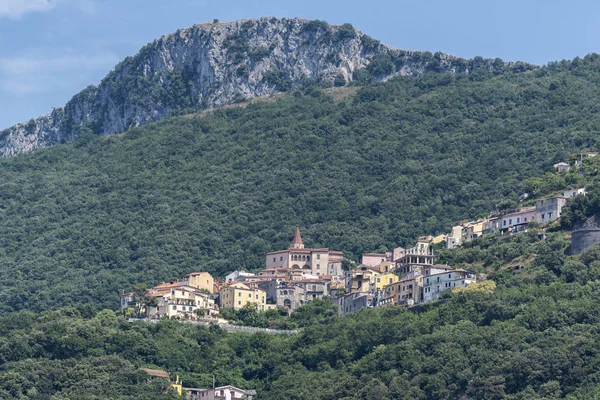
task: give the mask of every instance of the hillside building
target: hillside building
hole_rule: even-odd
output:
[[[299,227],[296,230],[293,241],[288,249],[284,250],[267,253],[266,260],[266,269],[277,268],[299,269],[310,272],[315,275],[332,275],[339,276],[342,272],[342,268],[343,252],[337,251],[333,251],[327,248],[305,248],[301,237]]]
[[[566,205],[567,199],[563,196],[556,196],[549,198],[536,201],[536,214],[535,221],[541,224],[546,224],[554,221],[560,218],[562,208]]]

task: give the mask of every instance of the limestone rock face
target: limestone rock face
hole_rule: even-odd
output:
[[[358,78],[373,81],[382,81],[396,75],[420,75],[429,70],[444,72],[470,72],[478,67],[489,70],[514,67],[499,60],[464,60],[450,55],[398,50],[381,44],[348,25],[334,26],[321,21],[264,17],[227,23],[205,23],[167,35],[142,48],[137,55],[125,59],[96,86],[90,86],[73,97],[64,108],[57,108],[50,114],[19,124],[0,132],[0,156],[5,157],[72,140],[86,132],[107,135],[120,133],[130,128],[168,117],[239,102],[251,98],[294,89],[315,82],[327,85],[341,85]]]

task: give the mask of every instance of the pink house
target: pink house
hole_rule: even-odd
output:
[[[536,213],[536,207],[525,207],[519,210],[519,211],[507,214],[501,217],[500,226],[500,230],[507,230],[520,231],[526,229],[529,223],[535,221]]]
[[[387,261],[391,261],[391,253],[366,253],[362,255],[362,259],[361,264],[366,266],[377,267],[382,263]]]

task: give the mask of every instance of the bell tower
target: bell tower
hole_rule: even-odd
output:
[[[304,245],[302,240],[299,227],[297,227],[295,232],[294,239],[290,246],[290,249],[304,249]]]

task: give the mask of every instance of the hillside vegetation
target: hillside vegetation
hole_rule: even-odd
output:
[[[256,388],[261,399],[333,400],[338,399],[463,399],[502,399],[523,400],[596,398],[600,393],[600,354],[597,344],[600,339],[600,299],[595,293],[599,290],[600,248],[596,247],[581,256],[566,257],[562,254],[568,244],[560,233],[549,234],[544,242],[529,232],[510,237],[501,243],[479,242],[475,244],[507,264],[514,260],[506,253],[512,250],[515,254],[538,253],[533,263],[524,269],[502,268],[492,277],[496,285],[488,281],[448,295],[441,301],[410,311],[401,307],[366,309],[347,317],[334,317],[321,299],[301,308],[314,318],[299,335],[226,334],[218,329],[165,320],[156,324],[130,323],[108,310],[95,314],[91,307],[79,306],[38,314],[19,312],[0,318],[0,398],[33,399],[94,398],[171,398],[157,382],[152,385],[145,384],[133,367],[160,367],[180,376],[185,387],[210,387],[214,373],[217,385],[232,384],[244,388]],[[460,248],[455,251],[464,256],[471,250]]]
[[[87,134],[75,142],[0,161],[0,313],[23,309],[36,311],[85,302],[97,308],[116,308],[119,291],[139,282],[153,284],[201,269],[221,276],[234,269],[262,267],[265,252],[288,247],[295,226],[302,226],[306,244],[342,250],[355,260],[363,251],[374,251],[412,243],[418,235],[446,231],[454,222],[486,213],[503,200],[516,198],[528,177],[536,176],[571,152],[594,146],[600,130],[600,57],[592,55],[580,60],[556,63],[532,72],[492,74],[481,70],[468,75],[427,74],[421,78],[396,78],[386,83],[365,85],[353,96],[337,102],[318,88],[310,88],[270,103],[258,103],[199,116],[181,116],[132,130],[120,136],[103,137]]]

